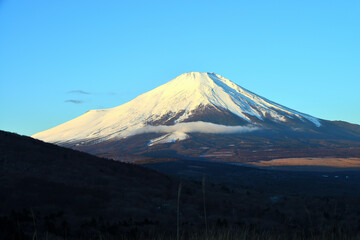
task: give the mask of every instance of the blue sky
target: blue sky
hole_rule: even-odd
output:
[[[34,0],[0,0],[0,129],[28,135],[45,130],[72,119],[91,109],[114,107],[125,103],[139,95],[165,83],[183,73],[192,71],[215,72],[260,95],[290,108],[327,120],[342,120],[360,124],[360,1],[225,1],[119,1],[64,0],[60,1]]]

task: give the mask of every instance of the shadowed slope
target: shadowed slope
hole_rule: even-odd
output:
[[[19,211],[23,209],[32,210],[43,217],[61,213],[61,218],[78,230],[79,223],[89,221],[93,218],[101,217],[110,221],[143,221],[151,216],[161,202],[175,198],[176,181],[164,175],[143,167],[131,164],[122,163],[100,158],[81,152],[61,147],[30,138],[6,132],[0,130],[0,195],[1,201],[0,216],[10,214],[12,210]],[[164,213],[156,216],[157,221],[169,214],[166,210]]]

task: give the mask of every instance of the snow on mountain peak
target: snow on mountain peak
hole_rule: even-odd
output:
[[[41,139],[45,141],[54,142],[78,141],[81,140],[121,138],[129,136],[137,130],[147,126],[158,125],[164,120],[168,119],[172,119],[175,125],[184,121],[194,114],[201,107],[209,106],[228,111],[250,123],[253,116],[261,121],[267,118],[277,122],[285,122],[290,118],[297,118],[303,121],[310,121],[319,127],[321,124],[317,118],[295,111],[270,101],[255,94],[239,86],[227,79],[215,73],[199,72],[190,72],[182,74],[169,82],[141,95],[129,102],[114,108],[102,110],[92,110],[81,116],[70,121],[48,130],[34,135],[33,137]],[[168,139],[185,139],[185,135],[174,134],[162,141],[168,141]]]

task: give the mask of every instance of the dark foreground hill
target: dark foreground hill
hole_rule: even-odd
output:
[[[117,239],[125,235],[133,239],[141,232],[169,233],[169,236],[176,234],[177,199],[178,185],[182,180],[182,187],[180,201],[180,232],[204,230],[205,221],[211,229],[215,229],[235,227],[260,232],[267,231],[290,236],[295,233],[318,234],[324,231],[328,233],[343,233],[347,236],[354,237],[359,233],[360,219],[360,186],[355,174],[350,175],[350,179],[345,180],[345,172],[339,179],[326,182],[321,176],[296,175],[287,173],[259,170],[222,164],[218,165],[201,165],[189,162],[172,161],[168,166],[163,164],[151,167],[164,172],[169,176],[144,167],[100,158],[11,133],[0,131],[0,239],[40,239]],[[204,215],[204,201],[201,180],[206,175],[205,193],[206,221]],[[330,191],[316,191],[316,188],[326,189],[326,185]],[[312,181],[320,181],[311,187]]]
[[[157,208],[166,201],[172,201],[175,197],[177,182],[164,175],[143,167],[103,159],[84,153],[60,147],[23,136],[1,131],[0,136],[0,189],[1,205],[0,214],[4,216],[11,216],[18,221],[22,221],[28,217],[34,212],[36,219],[45,219],[45,230],[52,230],[56,233],[62,232],[66,226],[71,226],[72,230],[77,230],[81,226],[92,225],[94,220],[102,219],[106,222],[124,221],[124,226],[136,222],[147,224],[153,223],[146,220],[157,212]],[[169,213],[164,213],[157,221],[174,211],[169,207]],[[20,227],[20,231],[28,232],[34,230]]]

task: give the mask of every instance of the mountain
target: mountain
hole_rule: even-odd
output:
[[[214,73],[189,72],[181,75],[169,82],[153,90],[139,96],[130,102],[111,109],[92,110],[79,117],[46,131],[31,136],[45,141],[116,159],[121,159],[126,155],[131,154],[140,156],[170,156],[200,158],[219,158],[226,157],[246,159],[254,159],[255,154],[239,152],[239,149],[255,152],[267,149],[271,152],[278,152],[273,157],[285,152],[284,149],[293,149],[285,156],[292,157],[307,148],[306,154],[340,154],[350,147],[359,147],[360,131],[358,127],[340,122],[333,122],[317,118],[291,109],[266,99],[239,86],[227,79]]]
[[[269,119],[274,122],[285,123],[291,120],[313,123],[317,127],[321,126],[320,120],[279,105],[238,86],[232,82],[219,75],[212,73],[204,73],[192,72],[183,74],[171,81],[151,91],[146,93],[123,105],[108,110],[93,110],[75,119],[51,129],[34,135],[33,137],[49,142],[62,143],[77,140],[85,141],[104,140],[115,138],[122,138],[145,132],[175,132],[179,129],[190,128],[186,131],[201,131],[198,125],[193,127],[189,124],[178,124],[180,123],[201,121],[224,125],[236,126],[264,122]],[[152,127],[161,125],[178,127],[164,128]],[[216,126],[211,125],[210,133]],[[208,124],[203,124],[207,128]]]

